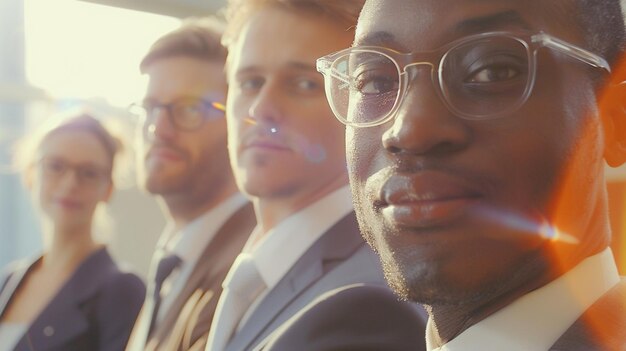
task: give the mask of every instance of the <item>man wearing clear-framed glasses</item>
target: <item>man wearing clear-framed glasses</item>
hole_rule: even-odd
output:
[[[626,350],[626,281],[619,276],[609,244],[611,240],[603,162],[616,167],[626,162],[626,120],[622,76],[616,71],[625,43],[624,22],[619,1],[567,0],[562,1],[368,0],[359,19],[354,47],[318,59],[318,70],[325,75],[327,96],[337,118],[347,125],[346,139],[350,181],[360,228],[379,255],[388,281],[400,297],[426,305],[430,316],[426,336],[428,350]]]
[[[147,297],[128,344],[127,350],[200,350],[204,348],[217,302],[222,291],[221,284],[230,266],[240,251],[255,223],[254,211],[245,197],[238,192],[233,178],[226,147],[226,126],[223,107],[227,87],[223,70],[227,52],[220,42],[224,24],[213,18],[188,20],[178,29],[163,36],[154,43],[140,64],[141,71],[149,78],[146,94],[142,101],[131,106],[131,111],[140,117],[139,155],[142,165],[141,182],[149,193],[157,196],[168,222],[157,244],[149,273]]]

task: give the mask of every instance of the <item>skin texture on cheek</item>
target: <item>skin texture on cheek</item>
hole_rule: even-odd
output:
[[[238,186],[253,197],[294,204],[290,208],[299,208],[346,183],[345,161],[343,139],[343,126],[336,121],[326,100],[323,87],[323,79],[315,69],[315,60],[322,55],[349,46],[353,34],[329,18],[312,16],[305,12],[285,10],[280,6],[268,6],[250,18],[230,50],[229,81],[229,98],[227,103],[229,136],[229,151]]]
[[[380,127],[355,129],[349,127],[346,136],[349,173],[359,225],[364,236],[380,257],[388,283],[403,298],[428,305],[432,324],[441,344],[453,339],[468,328],[530,292],[545,286],[583,261],[607,248],[610,240],[606,191],[603,174],[606,137],[597,108],[595,68],[554,48],[544,47],[535,51],[536,67],[529,63],[524,72],[537,68],[530,97],[515,111],[496,119],[479,121],[460,118],[419,88],[433,89],[425,79],[416,84],[414,80],[392,120]],[[562,13],[577,13],[570,1],[557,2],[493,0],[466,1],[460,0],[369,0],[364,9],[357,28],[356,45],[377,45],[404,52],[421,52],[434,50],[454,40],[484,32],[543,32],[577,46],[589,49],[578,25]],[[425,21],[414,21],[417,12]],[[380,21],[391,17],[395,21]]]
[[[351,182],[359,221],[366,240],[379,252],[388,280],[398,293],[412,300],[434,303],[471,303],[478,300],[488,301],[507,289],[516,289],[525,282],[534,281],[530,286],[546,279],[538,273],[554,276],[561,273],[550,271],[549,242],[545,240],[554,232],[541,229],[546,225],[571,236],[574,241],[589,229],[590,215],[595,210],[585,205],[591,201],[586,193],[578,193],[571,190],[589,184],[586,167],[597,167],[601,162],[601,153],[596,149],[585,149],[577,144],[598,145],[597,135],[598,125],[588,118],[589,88],[569,88],[572,83],[554,73],[546,77],[529,102],[514,116],[488,123],[463,122],[471,126],[473,133],[472,146],[449,158],[463,160],[460,170],[475,173],[494,188],[484,208],[474,212],[479,217],[467,219],[463,226],[452,230],[467,235],[459,242],[442,239],[424,244],[424,240],[412,241],[409,237],[422,234],[402,230],[389,224],[374,203],[385,180],[393,176],[397,159],[385,150],[382,142],[385,132],[395,123],[394,128],[399,128],[399,122],[391,122],[380,127],[359,129],[347,128],[347,151]],[[590,252],[584,245],[577,245],[575,250],[585,254],[557,258],[558,266],[569,267]],[[437,159],[425,154],[414,159]],[[439,253],[436,259],[429,258],[433,251]],[[432,232],[446,231],[435,227]]]
[[[372,181],[369,175],[376,170],[384,167],[385,163],[382,159],[383,155],[379,150],[380,148],[382,127],[375,127],[364,129],[346,127],[346,151],[348,167],[348,173],[357,219],[363,236],[372,249],[377,252],[380,257],[384,270],[389,282],[393,282],[397,279],[402,279],[402,274],[394,262],[390,249],[380,234],[386,231],[379,213],[378,214],[372,204],[376,194],[371,193],[373,189],[379,189],[381,184]],[[378,163],[370,159],[374,153],[374,158],[379,159]],[[395,291],[403,290],[399,285]],[[406,295],[406,291],[400,295]]]

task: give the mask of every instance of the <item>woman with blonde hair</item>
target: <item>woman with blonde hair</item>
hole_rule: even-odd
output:
[[[107,202],[113,191],[113,166],[120,144],[98,120],[85,113],[62,122],[34,136],[22,156],[24,165],[24,180],[40,215],[43,238],[43,252],[33,260],[17,262],[11,265],[5,275],[0,276],[0,351],[21,350],[42,350],[105,351],[123,350],[136,317],[141,307],[145,293],[144,284],[136,275],[120,271],[105,247],[94,239],[93,225],[96,209],[101,203]]]

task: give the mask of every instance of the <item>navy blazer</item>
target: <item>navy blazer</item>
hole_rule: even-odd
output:
[[[83,261],[70,278],[30,325],[26,333],[19,341],[13,350],[17,351],[118,351],[123,350],[130,334],[131,329],[143,302],[146,288],[140,278],[133,274],[121,272],[107,251],[103,248],[93,253]],[[23,279],[34,264],[42,258],[36,260],[18,263],[4,278],[0,278],[0,319]]]

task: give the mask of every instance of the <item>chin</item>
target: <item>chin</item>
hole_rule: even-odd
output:
[[[179,184],[184,184],[184,181],[180,181],[176,179],[171,179],[174,177],[167,177],[160,175],[148,175],[144,183],[144,187],[149,193],[159,195],[168,193],[179,188],[180,188]]]
[[[431,306],[444,305],[461,305],[471,303],[480,299],[485,296],[490,294],[486,291],[469,289],[455,281],[449,279],[440,273],[436,262],[427,263],[414,261],[404,262],[400,259],[396,259],[388,257],[381,257],[385,277],[390,287],[401,299],[422,304]]]
[[[270,182],[258,181],[261,179],[252,179],[250,180],[246,180],[239,184],[239,188],[243,190],[247,195],[251,197],[271,199],[274,198],[289,197],[297,190],[297,186],[291,183],[288,183],[280,179],[274,179]]]
[[[548,264],[544,255],[540,250],[529,251],[519,255],[509,261],[502,259],[500,265],[495,265],[489,260],[486,265],[480,258],[481,253],[455,259],[451,256],[425,260],[420,258],[419,250],[413,250],[409,248],[386,248],[380,256],[385,276],[391,288],[403,299],[431,306],[462,306],[481,305],[508,296],[518,296],[536,286],[536,282],[541,280],[541,274],[546,271]],[[490,248],[486,248],[485,252],[492,252]],[[476,251],[468,246],[468,251]],[[515,252],[510,252],[510,256],[515,256]]]

